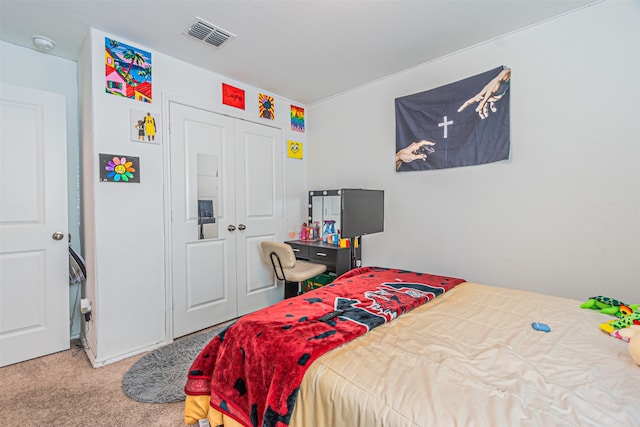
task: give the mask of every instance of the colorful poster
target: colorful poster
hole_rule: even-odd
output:
[[[106,93],[133,99],[144,102],[152,103],[152,66],[151,53],[105,37],[105,89]]]
[[[291,120],[291,128],[293,131],[304,132],[305,130],[305,125],[304,108],[292,105],[291,106],[290,112]]]
[[[303,145],[301,142],[291,141],[293,140],[288,140],[287,147],[287,155],[289,158],[302,159],[303,157]]]
[[[160,127],[155,114],[147,111],[136,109],[130,109],[130,121],[129,125],[130,129],[130,137],[132,141],[138,142],[142,142],[159,144],[161,140],[158,134],[159,133]]]
[[[259,117],[274,120],[274,100],[273,96],[271,96],[264,94],[259,94],[258,101],[259,99]]]
[[[510,83],[511,69],[503,66],[439,88],[395,99],[396,125],[396,171],[410,171],[440,169],[489,163],[508,159],[510,151]]]
[[[107,154],[99,153],[99,159],[100,181],[103,182],[140,183],[139,157],[120,155]]]
[[[245,108],[245,91],[227,84],[222,83],[222,103],[230,106],[244,110]]]

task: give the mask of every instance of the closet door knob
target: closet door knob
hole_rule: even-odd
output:
[[[237,228],[233,225],[230,225],[227,227],[228,231],[233,231]]]
[[[55,240],[62,240],[64,238],[64,234],[60,232],[55,232],[57,233],[53,233],[52,238]]]
[[[238,229],[241,230],[241,231],[246,229],[246,226],[243,224],[239,224]]]

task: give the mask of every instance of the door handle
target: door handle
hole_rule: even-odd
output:
[[[52,239],[57,240],[62,240],[64,238],[64,234],[60,232],[56,232],[52,234]]]
[[[233,231],[237,228],[233,225],[230,225],[227,227],[228,231]]]
[[[242,231],[246,229],[246,226],[243,224],[239,224],[238,229]]]

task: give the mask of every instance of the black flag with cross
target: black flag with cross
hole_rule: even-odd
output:
[[[510,100],[510,85],[511,69],[503,66],[441,87],[395,99],[396,125],[396,171],[430,170],[482,164],[508,159],[510,150],[510,124],[509,120]]]

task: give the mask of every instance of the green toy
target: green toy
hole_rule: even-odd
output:
[[[633,325],[640,325],[640,313],[636,312],[631,314],[624,316],[619,319],[600,324],[601,329],[609,334],[616,330],[629,327]]]
[[[639,304],[630,305],[609,297],[601,296],[595,296],[590,298],[587,302],[581,304],[581,308],[598,310],[604,314],[614,315],[617,317],[621,318],[630,313],[623,307],[628,307],[634,312],[638,312]]]

